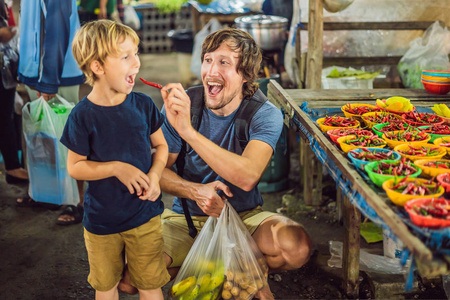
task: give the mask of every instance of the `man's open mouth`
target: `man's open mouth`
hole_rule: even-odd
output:
[[[208,91],[211,96],[214,96],[218,94],[223,89],[223,85],[221,83],[215,82],[207,82],[208,87]]]

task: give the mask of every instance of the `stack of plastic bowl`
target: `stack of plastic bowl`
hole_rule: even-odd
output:
[[[442,95],[447,94],[450,90],[450,71],[442,71],[422,70],[421,80],[426,91],[432,94],[437,94]]]

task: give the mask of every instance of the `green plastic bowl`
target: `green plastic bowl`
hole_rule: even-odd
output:
[[[435,139],[447,137],[450,137],[450,135],[441,135],[437,134],[427,133],[431,138],[428,143],[433,143]],[[417,127],[420,129],[425,129],[429,127],[431,127],[431,125],[429,125],[425,126]]]
[[[365,170],[367,173],[369,177],[373,182],[377,186],[381,187],[384,182],[395,177],[394,175],[387,175],[375,173],[373,170],[376,166],[382,162],[387,163],[396,163],[400,164],[400,161],[389,160],[385,160],[383,161],[377,161],[371,162],[365,165]],[[411,163],[411,167],[412,166],[418,170],[417,172],[410,175],[409,174],[409,178],[413,178],[417,177],[421,174],[422,170],[415,165]],[[407,176],[405,176],[397,176],[397,178],[403,178]]]
[[[377,134],[381,139],[382,137],[385,132],[380,131],[382,128],[388,125],[390,125],[390,123],[382,123],[380,124],[374,125],[372,128],[372,129],[376,135]]]

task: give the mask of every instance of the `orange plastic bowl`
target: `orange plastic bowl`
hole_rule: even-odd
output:
[[[435,83],[422,80],[421,81],[425,89],[428,93],[440,95],[448,94],[446,93],[450,92],[450,83]]]
[[[445,190],[446,193],[450,193],[450,173],[444,173],[437,176],[436,179],[441,185]]]
[[[438,82],[446,83],[450,83],[450,77],[435,76],[431,75],[422,74],[421,77],[421,79],[429,81]]]
[[[420,215],[414,210],[414,206],[427,205],[432,202],[440,204],[446,207],[450,207],[450,201],[443,198],[439,199],[433,198],[420,198],[411,200],[406,203],[404,207],[408,213],[413,223],[418,226],[423,227],[441,228],[450,226],[450,220],[436,218],[428,216],[424,216]]]

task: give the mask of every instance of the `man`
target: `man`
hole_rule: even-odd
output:
[[[162,90],[166,120],[162,127],[169,146],[169,157],[167,166],[162,175],[160,184],[163,191],[176,196],[172,210],[166,209],[162,216],[166,263],[170,274],[174,277],[189,251],[194,241],[189,235],[189,229],[184,215],[180,198],[187,198],[188,206],[195,226],[200,230],[208,216],[218,217],[224,204],[223,199],[227,199],[240,215],[266,260],[271,272],[300,268],[307,262],[310,256],[311,240],[301,225],[283,216],[260,209],[263,201],[257,185],[271,158],[282,129],[282,113],[267,100],[257,111],[250,122],[249,141],[243,152],[234,134],[236,112],[245,98],[264,97],[255,80],[259,71],[262,57],[259,49],[252,37],[246,32],[235,29],[223,29],[208,35],[202,46],[202,63],[201,72],[203,87],[190,89],[187,94],[181,84],[168,84]],[[203,94],[204,105],[198,130],[191,125],[191,100],[188,94],[197,96]],[[183,148],[182,139],[190,146],[185,156],[183,178],[171,169]],[[268,287],[256,296],[260,299],[274,299]]]

